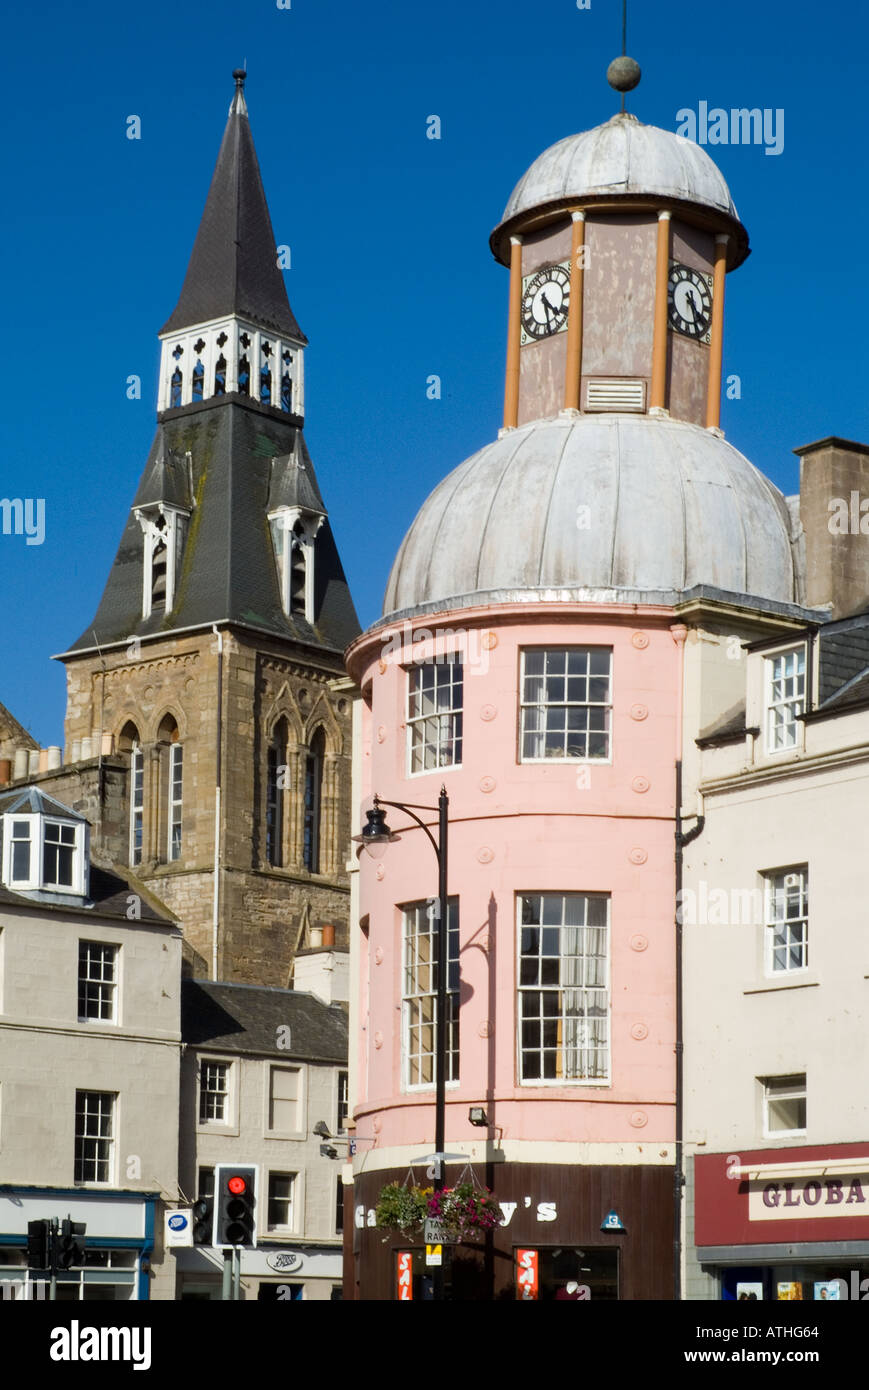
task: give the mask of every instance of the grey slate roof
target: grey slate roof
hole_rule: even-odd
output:
[[[869,669],[869,612],[832,623],[820,633],[820,661],[819,704],[824,705],[830,701],[861,673]]]
[[[168,503],[187,510],[192,507],[191,478],[186,456],[174,453],[167,443],[164,428],[160,425],[153,443],[136,497],[135,505],[143,507],[158,502]]]
[[[337,1063],[346,1063],[348,1052],[348,1025],[346,1011],[339,1005],[327,1005],[312,994],[275,988],[185,978],[182,982],[182,1039],[188,1045],[252,1055]],[[278,1047],[279,1029],[290,1028],[290,1047]]]
[[[325,509],[311,461],[303,436],[299,430],[296,435],[293,454],[275,457],[272,461],[271,481],[267,508],[270,512],[281,507],[300,507],[313,512],[325,515]]]
[[[168,615],[161,610],[142,620],[144,536],[131,510],[97,613],[70,650],[93,648],[94,632],[101,647],[124,639],[227,621],[243,623],[280,636],[340,653],[359,632],[358,620],[328,520],[323,523],[315,543],[314,625],[298,615],[289,618],[283,610],[267,517],[272,476],[272,458],[294,454],[298,428],[258,407],[216,398],[178,412],[160,425],[134,506],[151,499],[151,480],[160,451],[167,449],[181,458],[191,453],[194,506],[174,607]],[[306,474],[317,498],[319,493],[310,458],[304,449]]]
[[[282,273],[278,267],[275,241],[243,95],[240,89],[235,93],[203,214],[178,303],[160,333],[170,332],[232,314],[240,315],[274,331],[307,343],[290,307]]]
[[[30,814],[34,813],[71,819],[80,822],[85,822],[87,818],[33,786],[28,785],[0,793],[0,815],[13,813]]]
[[[173,925],[175,919],[164,910],[159,912],[149,900],[150,896],[136,880],[123,878],[119,873],[102,868],[92,863],[90,869],[89,894],[87,899],[75,901],[71,894],[17,894],[0,883],[0,908],[6,906],[31,909],[39,912],[86,913],[88,917],[113,920],[124,919],[126,925],[132,926],[137,923]],[[139,917],[134,920],[128,918],[129,898],[134,893],[140,901]]]

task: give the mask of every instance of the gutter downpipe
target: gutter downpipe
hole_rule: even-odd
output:
[[[219,878],[220,864],[221,788],[222,769],[221,764],[222,736],[222,684],[223,662],[223,635],[214,624],[212,630],[217,640],[217,696],[215,804],[213,878],[212,933],[212,979],[218,980],[218,945],[220,890]]]

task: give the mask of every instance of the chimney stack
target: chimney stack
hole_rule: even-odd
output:
[[[806,586],[805,602],[810,607],[831,607],[834,620],[850,615],[869,607],[869,446],[834,437],[829,437],[793,450],[800,458],[800,520],[805,534]]]

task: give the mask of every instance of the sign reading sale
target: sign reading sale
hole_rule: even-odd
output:
[[[412,1251],[398,1252],[397,1259],[397,1297],[399,1301],[412,1301],[413,1297],[412,1270]]]
[[[539,1295],[539,1276],[538,1251],[534,1249],[519,1249],[517,1253],[517,1286],[520,1297],[526,1300],[537,1300]]]

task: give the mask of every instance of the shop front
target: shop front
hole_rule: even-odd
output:
[[[49,1281],[44,1272],[28,1270],[28,1222],[69,1220],[85,1225],[83,1261],[57,1273],[55,1293],[56,1301],[144,1301],[154,1296],[150,1282],[159,1283],[159,1271],[151,1272],[154,1249],[155,1212],[159,1194],[44,1188],[6,1187],[0,1193],[0,1297],[7,1299],[44,1300],[50,1297]]]
[[[342,1285],[342,1258],[340,1246],[306,1244],[295,1247],[288,1245],[262,1246],[241,1250],[241,1295],[244,1301],[282,1302],[287,1301],[326,1301],[340,1298]],[[178,1276],[178,1298],[184,1301],[214,1301],[222,1299],[224,1257],[221,1249],[196,1245],[191,1248],[179,1248],[170,1253],[175,1257]]]
[[[610,1301],[618,1299],[666,1299],[672,1297],[673,1171],[669,1165],[572,1166],[568,1165],[482,1164],[474,1176],[493,1191],[503,1213],[503,1223],[485,1236],[441,1247],[445,1299],[453,1301]],[[391,1169],[355,1174],[352,1221],[348,1235],[345,1299],[416,1301],[432,1298],[434,1269],[424,1243],[422,1230],[404,1235],[387,1233],[375,1225],[378,1196],[386,1184],[407,1182],[408,1172]],[[447,1185],[460,1176],[448,1171]]]
[[[741,1301],[833,1301],[869,1299],[869,1144],[759,1150],[737,1154],[697,1155],[694,1160],[695,1204],[695,1256],[703,1268],[717,1278],[721,1299]]]

